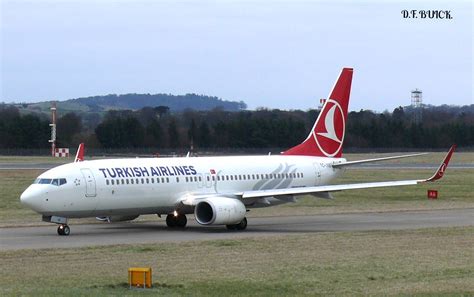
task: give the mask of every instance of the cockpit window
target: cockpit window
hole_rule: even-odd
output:
[[[36,183],[41,184],[51,184],[52,180],[53,179],[38,179],[34,182]]]
[[[59,186],[67,183],[66,179],[65,178],[53,179],[49,179],[39,178],[41,179],[36,179],[34,183],[37,184],[51,184],[57,186]]]

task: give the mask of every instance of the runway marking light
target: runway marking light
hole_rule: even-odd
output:
[[[151,267],[132,267],[127,270],[129,271],[128,272],[129,288],[143,288],[143,289],[152,287],[152,271]]]

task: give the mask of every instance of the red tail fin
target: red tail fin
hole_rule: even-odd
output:
[[[80,162],[84,160],[84,143],[80,143],[78,148],[74,162]]]
[[[347,117],[351,85],[353,72],[353,68],[343,68],[341,73],[336,82],[328,98],[325,102],[317,119],[308,137],[300,144],[282,153],[284,155],[302,155],[328,157],[342,157],[342,147],[345,134],[345,125]]]

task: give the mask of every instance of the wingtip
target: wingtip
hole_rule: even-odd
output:
[[[453,144],[446,155],[443,161],[438,168],[434,175],[425,181],[426,182],[432,182],[441,179],[444,175],[445,171],[447,168],[451,158],[457,146],[456,144]]]

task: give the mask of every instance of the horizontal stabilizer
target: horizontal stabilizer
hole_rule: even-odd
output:
[[[398,159],[425,155],[429,153],[417,153],[415,154],[403,155],[386,157],[369,159],[359,160],[353,161],[349,161],[341,163],[333,164],[332,167],[336,168],[349,166],[361,164],[376,162],[388,160]]]

